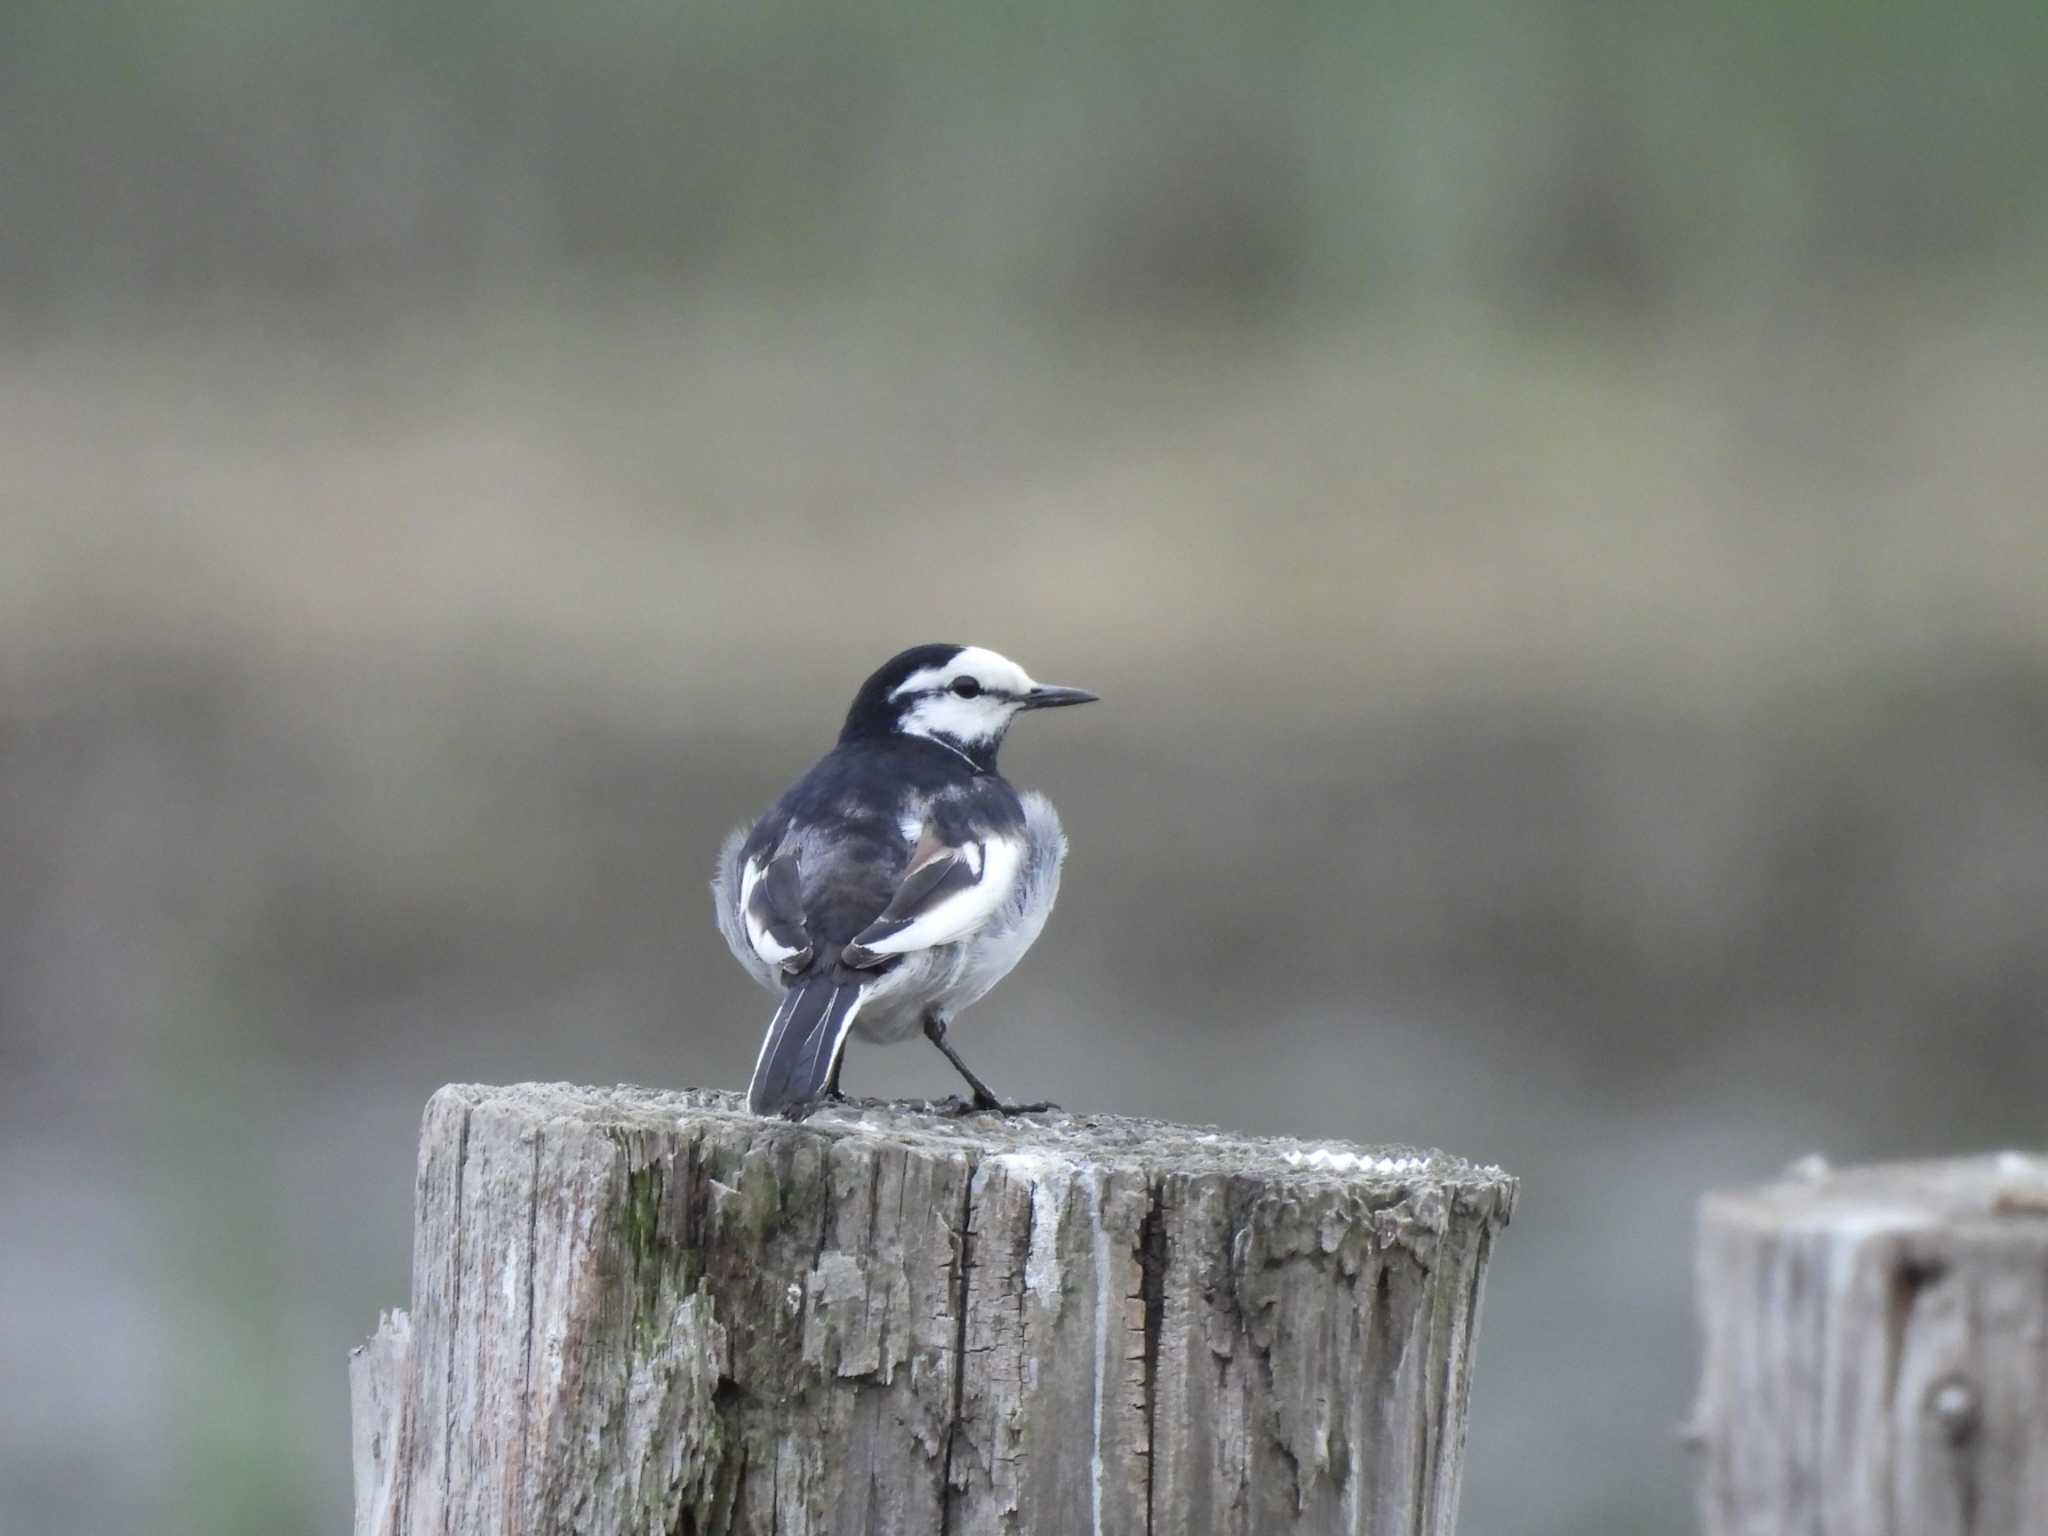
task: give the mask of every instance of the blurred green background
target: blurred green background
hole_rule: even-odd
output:
[[[1107,702],[1020,729],[1006,765],[1061,804],[1075,846],[1061,907],[1031,960],[955,1030],[968,1059],[1013,1092],[1264,1132],[1437,1143],[1525,1174],[1525,1199],[1488,1288],[1463,1528],[1528,1536],[1690,1531],[1691,1202],[1817,1148],[1839,1159],[2043,1142],[2048,990],[2048,7],[1893,3],[933,6],[7,0],[0,27],[0,1532],[334,1533],[349,1517],[344,1351],[407,1293],[414,1128],[445,1079],[740,1084],[768,1010],[712,931],[704,884],[717,840],[810,762],[873,664],[932,638],[985,643]],[[849,1056],[853,1092],[947,1092],[937,1054],[910,1045]]]

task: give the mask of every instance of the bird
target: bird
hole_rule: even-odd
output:
[[[1041,794],[1017,791],[997,768],[1004,737],[1019,714],[1092,702],[1099,697],[1085,689],[1037,684],[1020,665],[987,648],[927,643],[899,652],[860,684],[834,746],[758,820],[731,833],[719,850],[711,886],[718,927],[742,968],[781,998],[759,1049],[746,1100],[754,1115],[801,1120],[838,1092],[838,1077],[849,1032],[873,1042],[896,1042],[922,1032],[947,1058],[972,1091],[956,1112],[1036,1113],[1054,1105],[1005,1101],[968,1067],[947,1038],[951,1020],[1008,974],[1038,937],[1055,902],[1068,843],[1053,805]]]

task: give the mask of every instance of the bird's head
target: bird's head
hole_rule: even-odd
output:
[[[841,741],[898,734],[926,737],[966,757],[979,769],[992,770],[1002,741],[1013,719],[1021,712],[1091,702],[1098,696],[1085,690],[1037,684],[1017,663],[983,647],[933,643],[901,652],[865,681],[848,714]]]

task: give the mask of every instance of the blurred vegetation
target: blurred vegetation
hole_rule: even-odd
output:
[[[1664,1438],[1690,1391],[1689,1200],[1819,1146],[1840,1159],[2036,1139],[2048,1050],[2048,515],[2048,8],[1887,3],[972,7],[11,0],[0,16],[0,1208],[0,1378],[31,1385],[0,1398],[0,1532],[337,1530],[347,1499],[341,1351],[405,1294],[412,1133],[425,1094],[449,1078],[737,1082],[751,1060],[761,1006],[708,925],[702,879],[717,838],[805,766],[868,666],[913,640],[973,639],[1106,696],[1101,709],[1020,731],[1009,764],[1060,803],[1077,848],[1059,913],[1026,967],[961,1024],[992,1078],[1068,1102],[1281,1132],[1439,1142],[1527,1174],[1529,1195],[1488,1294],[1466,1524],[1530,1536],[1690,1531],[1689,1466]],[[908,1047],[849,1059],[855,1091],[945,1092],[948,1075]]]
[[[1578,300],[1648,311],[1897,280],[2034,283],[2045,274],[2048,10],[2016,0],[1955,7],[1918,0],[1747,0],[1602,9],[1573,0],[1496,4],[1099,6],[708,4],[383,3],[15,0],[0,14],[0,130],[11,149],[0,197],[0,270],[12,308],[44,313],[80,296],[151,301],[259,293],[346,306],[517,281],[600,286],[626,276],[671,283],[735,269],[857,290],[939,288],[957,302],[1065,317],[1148,309],[1235,314],[1289,304],[1370,305],[1447,294],[1524,307]]]

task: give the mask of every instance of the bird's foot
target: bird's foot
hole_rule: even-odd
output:
[[[955,1068],[971,1089],[971,1099],[949,1098],[936,1108],[939,1114],[956,1117],[974,1113],[993,1112],[1008,1116],[1057,1111],[1059,1106],[1049,1101],[1018,1103],[1002,1100],[967,1066],[947,1040],[948,1020],[942,1011],[934,1009],[927,1012],[924,1021],[924,1033]]]
[[[1022,1103],[1002,1100],[991,1094],[978,1094],[971,1098],[950,1097],[933,1106],[935,1113],[948,1118],[961,1118],[971,1114],[992,1113],[1008,1116],[1062,1112],[1059,1105],[1050,1101]]]

